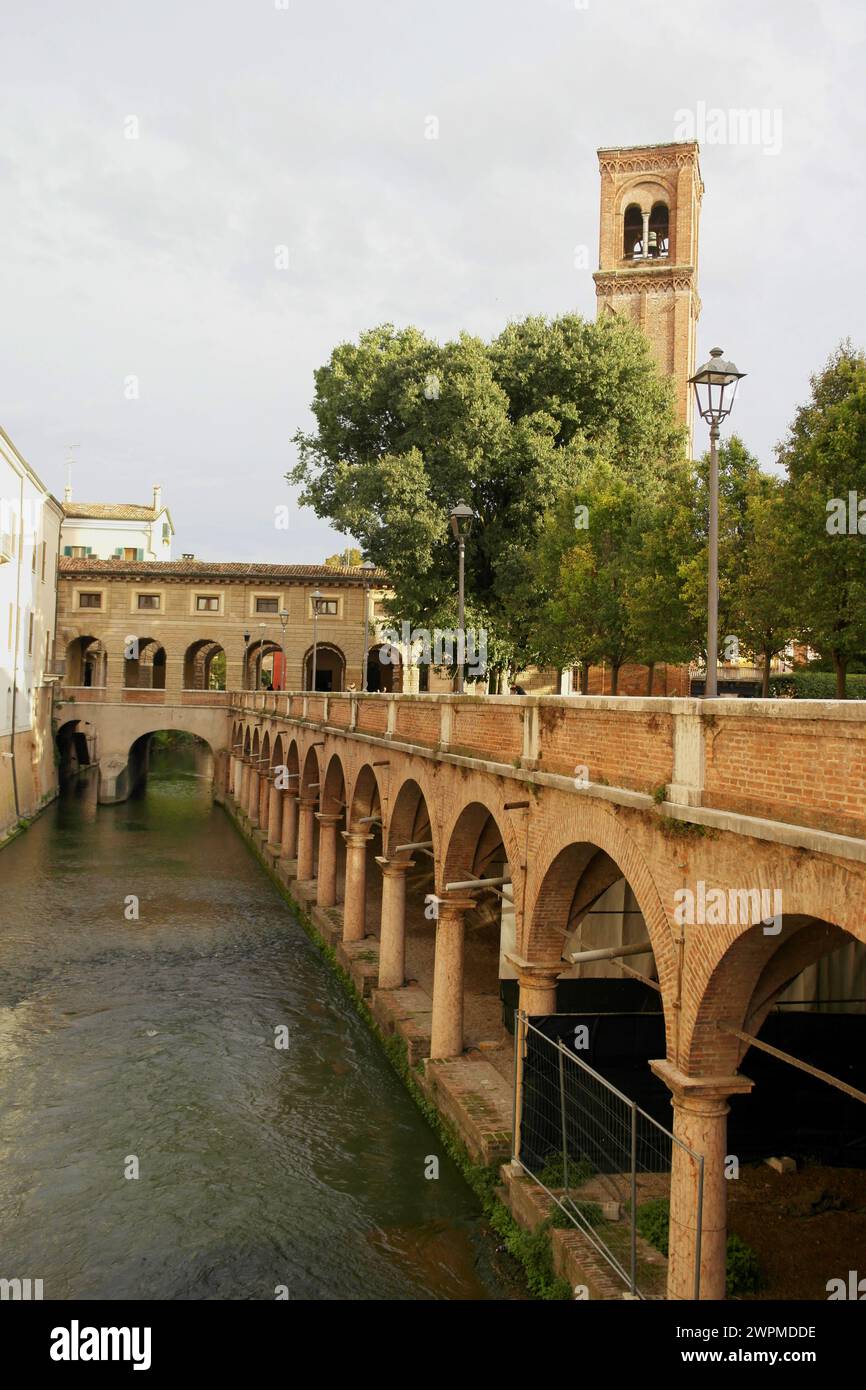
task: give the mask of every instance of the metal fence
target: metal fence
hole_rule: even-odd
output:
[[[694,1298],[699,1297],[703,1159],[590,1066],[560,1038],[549,1037],[526,1016],[515,1013],[515,1096],[513,1154],[527,1174],[553,1199],[555,1223],[577,1227],[632,1294],[642,1299],[665,1297],[666,1265],[654,1245],[640,1236],[641,1230],[663,1245],[666,1237],[674,1144],[694,1167],[691,1189],[695,1194],[696,1249]]]

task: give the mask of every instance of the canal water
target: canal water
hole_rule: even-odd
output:
[[[519,1296],[470,1191],[413,1104],[336,980],[220,808],[212,804],[209,781],[197,750],[154,757],[146,793],[120,806],[96,808],[88,783],[81,780],[0,855],[0,1277],[43,1279],[44,1298],[269,1299],[486,1299]],[[439,1179],[427,1178],[431,1157],[439,1159]]]

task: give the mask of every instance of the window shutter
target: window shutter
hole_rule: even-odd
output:
[[[92,555],[92,548],[90,547],[86,547],[85,550],[88,557]]]
[[[71,557],[72,551],[72,546],[64,546],[63,553],[64,557]]]
[[[143,561],[144,557],[144,552],[142,548],[138,548],[136,552],[136,559],[139,561]]]
[[[114,556],[117,558],[122,558],[123,548],[121,547],[117,547],[114,552]]]

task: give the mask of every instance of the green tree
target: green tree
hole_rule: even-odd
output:
[[[622,664],[633,661],[645,662],[649,667],[648,690],[656,662],[686,660],[694,649],[693,621],[680,592],[681,534],[671,524],[672,517],[682,505],[689,474],[683,461],[661,477],[629,478],[608,458],[599,457],[585,465],[577,488],[553,507],[546,520],[527,569],[541,604],[534,618],[533,647],[539,661],[580,666],[584,684],[589,665],[604,661],[612,668],[612,693],[616,693]]]
[[[466,593],[502,660],[529,660],[541,602],[527,595],[526,559],[550,510],[573,487],[587,461],[602,454],[628,478],[665,471],[683,449],[669,385],[657,372],[648,344],[637,328],[612,316],[591,325],[572,315],[550,322],[536,317],[511,326],[490,345],[469,334],[440,346],[414,328],[398,330],[387,324],[363,334],[357,344],[341,344],[315,375],[314,431],[295,435],[299,461],[287,477],[301,488],[300,500],[361,544],[364,554],[387,570],[396,595],[395,610],[415,624],[447,626],[454,623],[457,556],[449,525],[450,508],[461,498],[472,507],[476,520],[466,548]]]
[[[850,662],[866,652],[866,356],[843,342],[820,372],[812,377],[810,401],[798,409],[786,439],[777,448],[778,457],[788,473],[788,515],[797,567],[795,612],[798,634],[834,664],[837,698],[846,698],[846,674]]]
[[[742,566],[731,588],[732,624],[748,651],[762,660],[762,696],[769,697],[772,658],[784,650],[796,629],[794,597],[798,581],[798,560],[792,535],[785,487],[781,480],[762,475],[760,485],[746,498],[746,547]]]
[[[324,564],[331,568],[341,569],[345,567],[357,567],[361,565],[363,558],[361,550],[357,547],[347,547],[344,551],[325,557]]]
[[[739,611],[736,597],[752,551],[753,535],[749,506],[750,498],[769,494],[774,485],[774,477],[761,471],[758,462],[738,436],[733,435],[719,445],[719,574],[718,631],[722,652],[727,637],[743,638],[737,630]],[[694,463],[691,489],[684,508],[674,523],[682,535],[683,552],[689,556],[681,565],[682,594],[692,618],[698,649],[706,654],[709,503],[709,453]]]

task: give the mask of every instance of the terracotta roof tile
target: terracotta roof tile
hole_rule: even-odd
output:
[[[361,581],[368,573],[371,581],[386,582],[386,573],[380,569],[365,571],[362,567],[338,568],[322,565],[279,564],[190,560],[154,561],[131,561],[116,559],[61,557],[59,563],[60,574],[81,574],[155,579],[176,577],[183,578],[242,580],[322,579],[332,583],[348,580]]]
[[[150,521],[155,520],[158,514],[152,506],[129,504],[81,503],[62,503],[65,518],[76,519]],[[165,509],[160,506],[160,513]]]

